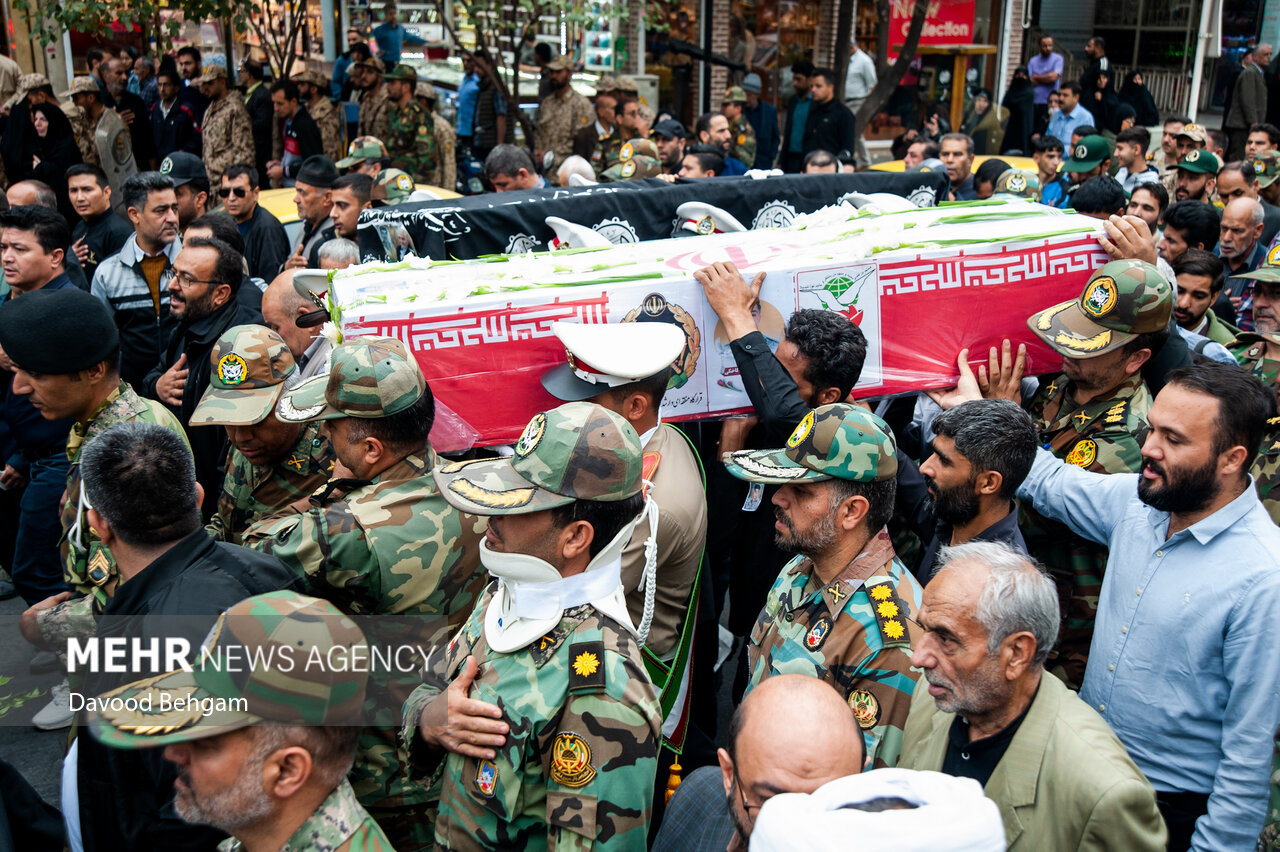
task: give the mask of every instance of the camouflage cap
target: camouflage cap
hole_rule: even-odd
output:
[[[134,682],[101,695],[100,709],[88,713],[88,726],[97,740],[118,748],[148,748],[209,737],[265,722],[305,725],[358,724],[367,688],[367,666],[357,664],[369,654],[366,638],[357,623],[329,602],[290,591],[279,591],[247,598],[223,612],[204,640],[199,660],[193,663],[193,671],[180,670]],[[314,649],[319,650],[326,664],[316,664],[307,656]],[[246,660],[274,662],[247,666]]]
[[[659,160],[650,156],[636,155],[631,158],[618,163],[610,167],[601,173],[601,182],[650,178],[662,174],[662,166]]]
[[[611,74],[602,74],[599,78],[596,84],[596,89],[597,93],[611,93],[617,89],[617,79]]]
[[[378,57],[372,57],[353,63],[353,67],[361,67],[369,69],[379,74],[383,74],[385,70],[384,64]]]
[[[49,79],[44,74],[33,73],[21,75],[18,79],[18,83],[15,94],[5,103],[10,106],[22,101],[33,91],[45,87],[51,86]]]
[[[389,81],[396,80],[416,83],[417,79],[417,73],[413,67],[403,63],[395,64],[392,69],[386,72],[385,79]]]
[[[649,139],[634,139],[622,144],[618,153],[619,161],[625,161],[638,155],[660,160],[660,153],[655,142]]]
[[[387,168],[381,170],[376,178],[371,197],[376,200],[385,200],[392,205],[407,199],[416,187],[413,180],[407,173],[399,169]]]
[[[635,79],[630,76],[623,75],[616,78],[616,84],[617,90],[629,94],[634,95],[638,95],[638,85]]]
[[[1256,269],[1252,271],[1231,276],[1269,282],[1280,282],[1280,243],[1270,247],[1265,256],[1264,263]]]
[[[1143,261],[1130,259],[1112,261],[1099,268],[1090,278],[1078,299],[1061,303],[1031,316],[1027,322],[1029,328],[1052,348],[1066,357],[1079,360],[1092,358],[1116,350],[1140,334],[1161,331],[1167,327],[1173,307],[1173,291],[1169,282],[1156,267]]]
[[[328,82],[324,76],[317,71],[308,69],[293,73],[290,79],[296,82],[304,82],[319,88],[324,89],[328,86]]]
[[[1221,164],[1216,155],[1209,151],[1201,149],[1193,149],[1176,165],[1177,169],[1199,174],[1217,175],[1221,168]]]
[[[434,469],[433,475],[444,499],[462,511],[482,516],[532,513],[582,500],[609,502],[626,499],[640,492],[643,450],[637,433],[622,416],[590,402],[572,402],[534,416],[516,443],[512,458],[445,463]]]
[[[92,76],[78,76],[74,78],[70,88],[59,96],[61,98],[70,98],[77,94],[95,94],[100,96],[101,90]]]
[[[334,164],[337,168],[344,169],[363,164],[366,160],[383,158],[388,156],[384,145],[374,137],[361,137],[352,142],[348,149],[348,155]]]
[[[563,70],[573,70],[573,65],[569,57],[562,55],[558,55],[546,64],[545,68],[552,71]]]
[[[1174,136],[1179,137],[1185,137],[1200,145],[1205,145],[1207,142],[1207,132],[1203,126],[1193,123],[1188,123]]]
[[[1071,159],[1061,163],[1061,172],[1087,172],[1096,168],[1112,154],[1111,147],[1105,138],[1100,135],[1090,135],[1085,137],[1071,149]]]
[[[276,332],[259,325],[239,325],[226,330],[217,341],[210,355],[211,372],[209,386],[189,419],[192,425],[251,425],[259,423],[271,413],[288,378],[297,372],[296,363],[286,343]]]
[[[421,369],[402,343],[395,338],[370,336],[348,339],[330,351],[330,373],[307,380],[281,395],[276,411],[277,417],[285,422],[301,422],[349,417],[373,419],[391,416],[410,407],[420,399],[427,388]]]
[[[722,100],[722,104],[726,103],[745,104],[747,100],[745,92],[740,86],[733,86],[727,90]]]
[[[196,84],[209,83],[216,79],[228,79],[227,69],[224,65],[218,64],[209,64],[204,67],[202,75],[192,82]]]
[[[800,481],[820,481],[838,479],[861,482],[882,481],[895,478],[897,471],[896,442],[889,427],[882,419],[863,407],[846,402],[821,406],[808,413],[796,427],[786,442],[786,448],[775,450],[743,450],[724,455],[723,461],[729,473],[740,479],[768,484],[785,484]]]
[[[1249,162],[1261,187],[1267,187],[1273,184],[1280,176],[1280,151],[1272,150],[1266,150],[1255,157]]]
[[[1029,172],[1016,169],[1009,169],[1002,173],[995,184],[993,195],[1020,198],[1035,201],[1039,199],[1041,188],[1038,176]]]
[[[425,81],[417,81],[414,92],[416,98],[424,98],[432,100],[437,100],[437,93],[435,88],[432,83]]]

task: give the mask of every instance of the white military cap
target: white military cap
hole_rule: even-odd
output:
[[[750,230],[731,214],[719,207],[702,202],[687,202],[677,207],[677,216],[684,220],[681,229],[698,235],[705,235],[715,233],[725,233],[742,232]]]
[[[551,329],[565,346],[568,361],[543,374],[541,382],[549,394],[563,401],[579,401],[589,399],[609,389],[651,377],[671,366],[681,354],[686,344],[686,335],[682,329],[669,323],[648,321],[598,324],[554,322]]]

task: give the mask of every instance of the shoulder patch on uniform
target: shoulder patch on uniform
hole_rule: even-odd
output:
[[[823,647],[832,627],[832,621],[829,615],[823,613],[814,623],[806,635],[803,641],[805,648],[811,651],[819,651]]]
[[[653,478],[661,463],[661,454],[655,451],[645,451],[642,457],[642,479],[648,481],[643,487],[643,492],[647,495],[649,487],[648,483],[652,483]]]
[[[868,730],[875,727],[880,717],[880,706],[878,700],[868,691],[860,689],[850,693],[847,700],[850,707],[860,728],[864,730]]]
[[[486,798],[492,798],[496,787],[497,777],[496,764],[489,760],[482,760],[478,763],[475,781],[475,785],[478,792]]]
[[[1068,454],[1064,460],[1068,463],[1086,469],[1090,467],[1097,458],[1097,443],[1089,438],[1078,442]]]
[[[90,548],[94,551],[88,563],[87,570],[87,575],[90,581],[96,586],[103,586],[111,576],[111,561],[103,547],[98,546]]]
[[[578,734],[570,732],[562,732],[556,736],[552,744],[551,769],[550,773],[552,781],[563,786],[573,788],[583,787],[595,777],[596,771],[591,762],[592,756],[589,744]]]
[[[575,642],[569,649],[570,668],[569,673],[569,693],[574,694],[603,691],[606,685],[604,665],[605,650],[603,641]]]
[[[873,611],[885,646],[909,646],[909,634],[905,624],[909,609],[896,592],[892,579],[886,577],[867,587],[867,592],[872,602]]]

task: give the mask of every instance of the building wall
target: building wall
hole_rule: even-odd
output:
[[[729,51],[729,34],[728,23],[730,15],[730,0],[711,0],[710,6],[711,12],[708,22],[711,26],[711,52],[721,55],[727,55]],[[701,107],[699,112],[719,109],[721,99],[728,86],[728,69],[719,65],[712,65],[710,76],[710,91],[701,93]]]

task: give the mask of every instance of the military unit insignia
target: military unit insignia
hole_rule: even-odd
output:
[[[628,160],[623,162],[620,169],[620,175],[624,178],[629,178],[633,176],[637,167],[634,160]]]
[[[737,138],[736,144],[739,146],[743,146],[746,142],[746,134],[739,134]]]
[[[880,714],[880,706],[878,700],[869,691],[859,689],[849,694],[848,703],[854,714],[855,718],[861,729],[868,730],[875,727],[878,722]]]
[[[634,154],[632,143],[628,142],[623,144],[619,150],[619,160],[630,160]]]
[[[475,781],[476,790],[486,798],[492,798],[496,787],[496,764],[489,760],[481,760],[478,765]]]
[[[225,385],[235,386],[244,382],[247,377],[247,365],[243,358],[234,353],[230,353],[219,359],[217,370],[219,381]]]
[[[1072,154],[1072,157],[1077,160],[1083,160],[1087,157],[1088,149],[1083,143],[1078,145],[1077,145]]]
[[[1266,264],[1270,266],[1280,265],[1280,244],[1277,244],[1269,249],[1266,258]]]
[[[1010,177],[1007,183],[1007,187],[1010,192],[1017,193],[1025,191],[1027,187],[1025,176],[1017,174]]]
[[[564,732],[557,735],[552,745],[551,766],[550,774],[552,781],[565,787],[576,788],[583,787],[595,777],[596,771],[591,762],[592,753],[589,745],[583,738],[575,733]]]
[[[1185,157],[1185,162],[1196,162],[1200,159],[1201,155],[1200,149],[1192,149]]]
[[[132,684],[106,694],[103,698],[119,696],[125,689],[135,691],[127,701],[105,702],[100,712],[103,718],[121,731],[142,736],[158,736],[187,727],[202,717],[203,710],[200,702],[192,700],[198,690],[194,684],[172,689],[160,689],[153,684],[162,675],[140,684]],[[150,712],[142,708],[169,708]]]
[[[161,163],[159,168],[159,172],[166,175],[171,173],[173,166],[173,160],[169,157],[165,157]]]
[[[412,180],[408,175],[401,174],[396,177],[396,187],[400,190],[408,192],[413,191],[414,187]]]
[[[87,572],[89,580],[97,586],[101,586],[110,578],[111,560],[103,547],[96,547],[93,554],[88,563]]]
[[[1087,439],[1078,442],[1064,460],[1068,463],[1087,469],[1093,464],[1097,456],[1097,445],[1095,441]]]
[[[1255,161],[1253,164],[1255,174],[1261,175],[1265,173],[1266,167],[1264,162],[1260,161]]]
[[[576,694],[586,691],[602,691],[606,685],[604,663],[605,652],[603,641],[574,643],[569,650],[570,665],[569,680],[569,691]]]
[[[1118,300],[1118,291],[1114,279],[1109,276],[1101,276],[1093,281],[1083,302],[1082,306],[1085,311],[1095,317],[1103,317],[1114,308]]]
[[[705,215],[696,222],[696,232],[700,235],[708,235],[714,232],[715,226],[714,219],[709,215]]]
[[[528,424],[517,442],[514,449],[515,457],[524,457],[533,452],[539,444],[545,432],[547,424],[547,419],[544,413],[539,413]]]
[[[799,446],[810,434],[815,426],[816,416],[814,411],[810,410],[795,428],[785,443],[787,447],[793,449]]]
[[[832,625],[832,619],[827,615],[822,615],[812,626],[804,639],[804,644],[806,648],[812,651],[819,651],[825,643],[826,639],[830,632]]]
[[[834,603],[839,604],[842,599],[848,596],[847,592],[842,591],[840,581],[835,581],[825,589],[832,597]]]

